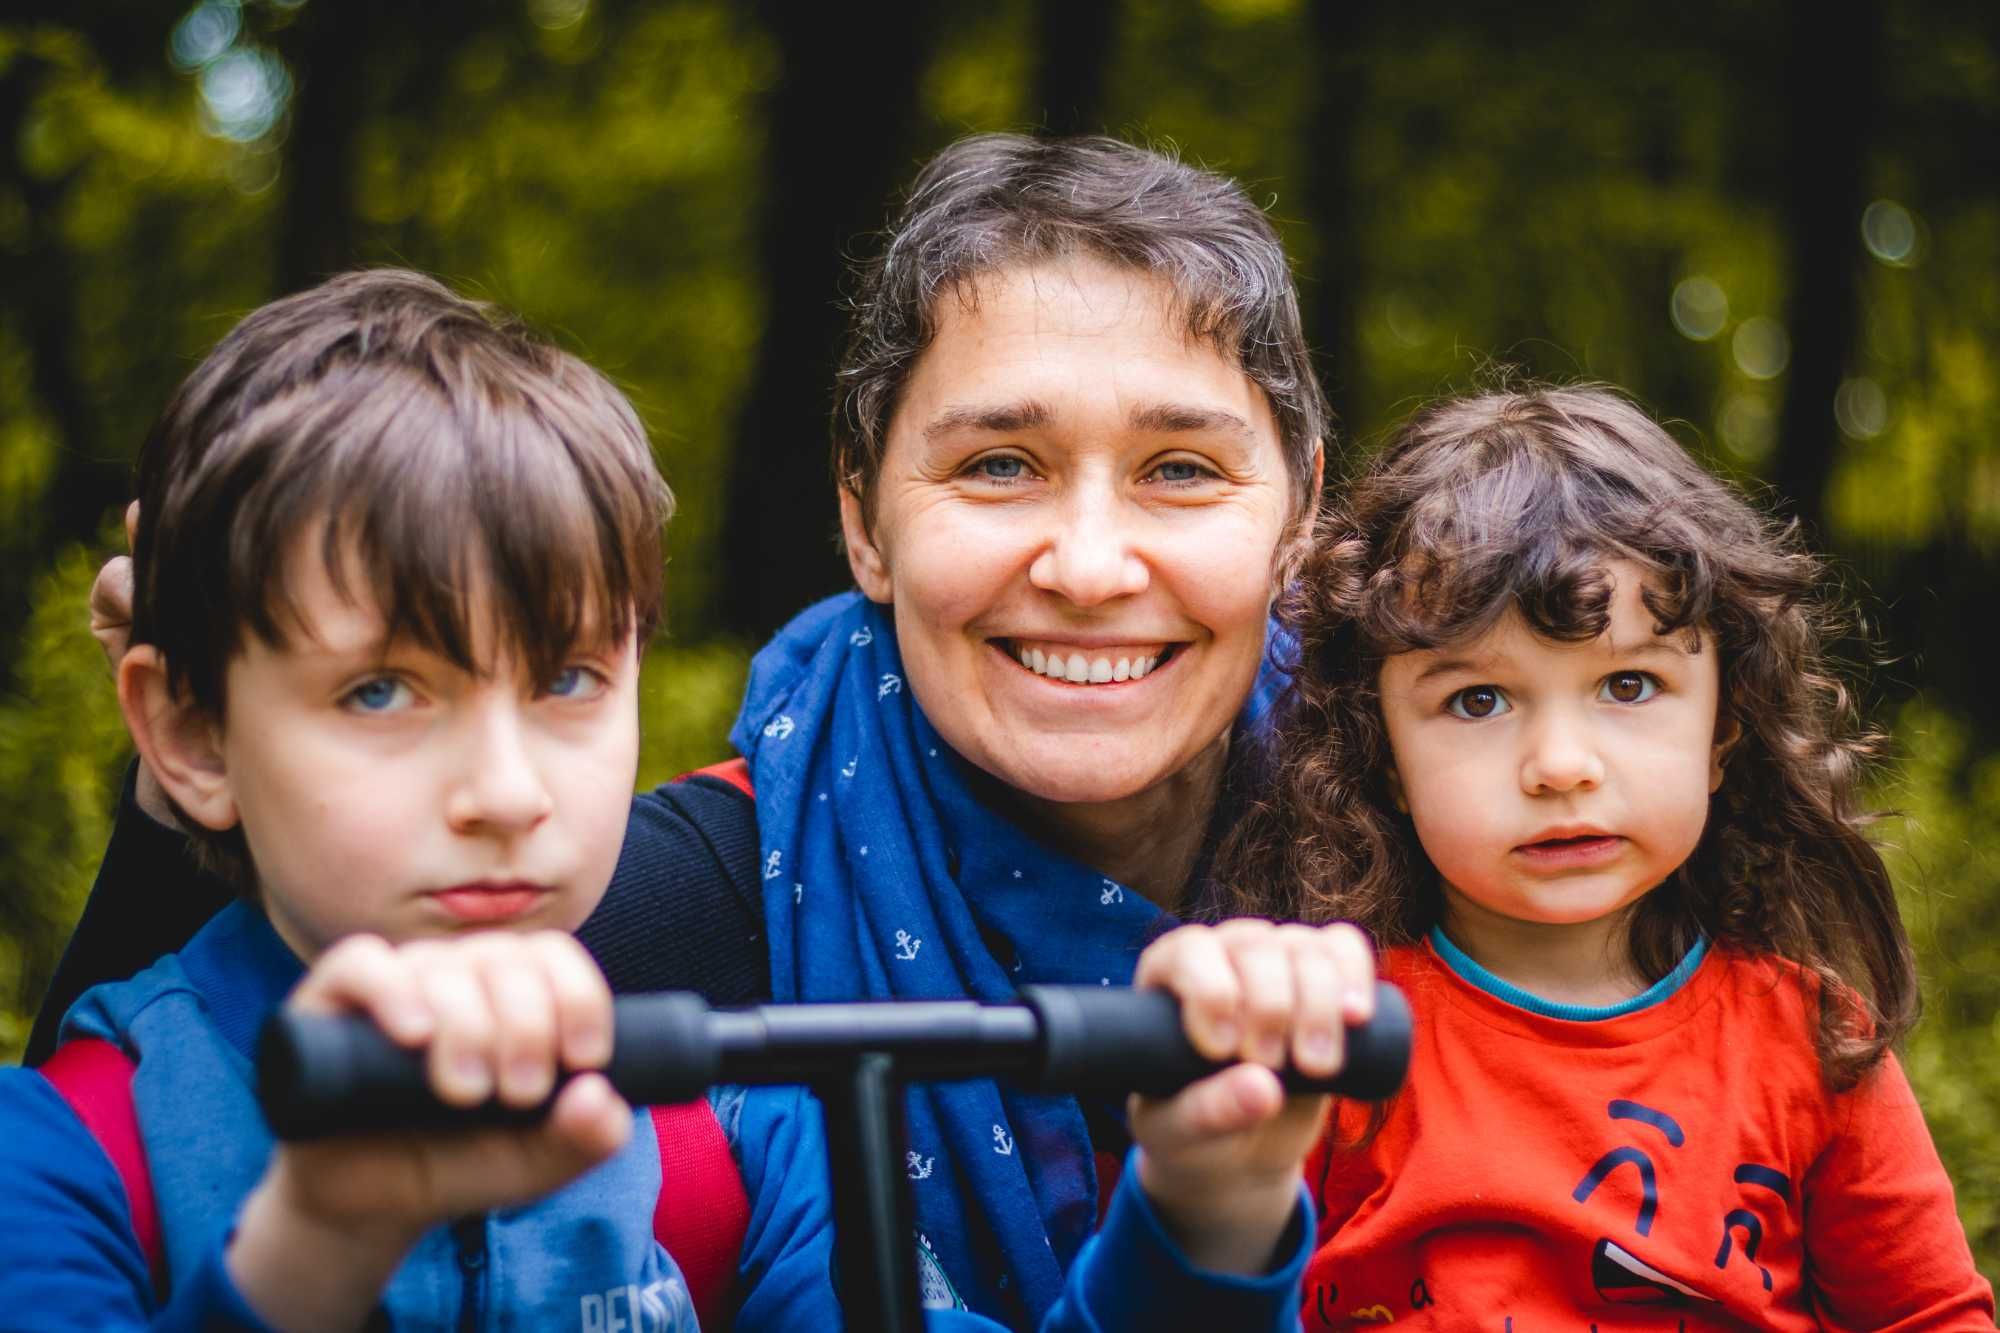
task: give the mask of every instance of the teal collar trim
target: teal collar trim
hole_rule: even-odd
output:
[[[1627,1000],[1604,1006],[1588,1006],[1554,1002],[1535,996],[1490,972],[1453,943],[1439,926],[1432,929],[1429,938],[1436,952],[1460,978],[1507,1003],[1537,1015],[1577,1022],[1601,1021],[1638,1012],[1663,1002],[1679,990],[1696,971],[1709,948],[1705,937],[1699,938],[1676,967],[1643,992]]]

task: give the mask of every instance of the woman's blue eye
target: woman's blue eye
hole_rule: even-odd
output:
[[[1446,702],[1446,711],[1454,716],[1468,720],[1481,720],[1509,712],[1510,706],[1503,692],[1496,687],[1481,685],[1456,691]]]
[[[1604,701],[1625,704],[1643,703],[1659,693],[1660,683],[1654,676],[1643,672],[1619,672],[1608,676],[1601,685],[1598,697]]]
[[[571,699],[589,698],[604,685],[603,679],[597,672],[585,667],[573,666],[562,670],[546,687],[545,693],[552,697]]]
[[[365,682],[350,691],[346,699],[361,711],[375,713],[387,712],[404,701],[409,692],[407,685],[392,677],[379,677]]]
[[[980,459],[974,466],[979,475],[986,479],[1010,481],[1020,479],[1026,472],[1024,460],[1017,457],[1001,455]]]
[[[1175,460],[1160,463],[1155,471],[1160,480],[1171,483],[1181,483],[1199,480],[1207,470],[1195,462],[1184,460]]]

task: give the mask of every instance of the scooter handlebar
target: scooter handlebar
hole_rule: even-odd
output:
[[[1074,986],[1028,986],[1014,1005],[983,1005],[968,1001],[771,1005],[739,1010],[712,1010],[697,994],[676,992],[620,997],[614,1004],[614,1053],[603,1073],[634,1104],[665,1104],[692,1099],[714,1083],[805,1083],[847,1067],[862,1051],[887,1051],[906,1081],[992,1076],[1048,1091],[1167,1095],[1225,1066],[1201,1058],[1182,1031],[1178,1002],[1166,991]],[[430,1090],[422,1052],[398,1046],[362,1017],[314,1015],[281,1010],[267,1022],[259,1042],[259,1098],[275,1135],[289,1141],[345,1134],[534,1123],[548,1107],[510,1108],[495,1102],[468,1108],[441,1103]],[[1343,1069],[1331,1079],[1312,1080],[1290,1070],[1279,1071],[1287,1089],[1380,1100],[1400,1086],[1410,1056],[1410,1009],[1395,986],[1378,982],[1375,1014],[1368,1023],[1347,1028]]]

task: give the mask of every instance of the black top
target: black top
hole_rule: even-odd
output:
[[[692,989],[717,1006],[765,1002],[770,992],[754,802],[742,791],[717,777],[695,775],[635,797],[621,855],[605,897],[577,933],[617,993]],[[60,1019],[80,995],[92,985],[129,978],[164,954],[176,951],[234,895],[226,884],[197,866],[187,837],[140,811],[134,797],[135,766],[125,782],[114,829],[87,903],[37,1015],[23,1062],[37,1066],[53,1052]]]

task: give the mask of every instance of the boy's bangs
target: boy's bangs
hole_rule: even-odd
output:
[[[1522,449],[1503,460],[1468,469],[1456,484],[1419,493],[1390,537],[1362,605],[1361,626],[1374,651],[1382,655],[1454,645],[1479,636],[1513,610],[1537,636],[1556,643],[1588,642],[1602,634],[1609,622],[1613,583],[1607,566],[1628,561],[1644,573],[1642,597],[1660,635],[1694,630],[1704,622],[1714,599],[1716,570],[1688,507],[1676,501],[1671,487],[1646,485],[1653,478],[1583,466],[1545,450]]]
[[[554,678],[574,653],[650,633],[661,610],[664,491],[646,457],[642,435],[614,445],[576,433],[604,427],[564,418],[561,403],[442,402],[433,385],[375,385],[363,407],[318,434],[321,466],[296,469],[277,502],[256,508],[272,531],[254,538],[264,550],[286,550],[285,538],[323,521],[319,557],[336,592],[351,602],[370,601],[383,618],[387,643],[407,643],[435,653],[462,669],[484,675],[503,657],[515,657],[537,681]],[[269,641],[280,642],[303,623],[278,562],[265,562],[260,593],[241,603],[262,609],[250,626]]]

